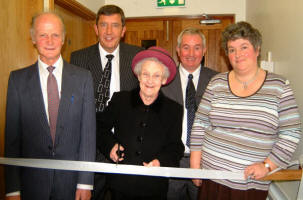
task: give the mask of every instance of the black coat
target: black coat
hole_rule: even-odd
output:
[[[149,106],[144,105],[139,95],[139,88],[134,90],[115,93],[104,113],[97,116],[98,136],[98,148],[108,157],[113,146],[118,142],[125,148],[125,155],[122,164],[143,165],[143,162],[149,162],[155,159],[160,160],[160,166],[167,167],[177,167],[180,159],[183,155],[184,147],[181,139],[183,110],[182,106],[171,100],[166,97],[160,92],[158,98]],[[164,178],[144,176],[111,174],[109,177],[109,186],[113,189],[131,195],[140,195],[138,196],[151,195],[166,194],[168,185],[168,179]],[[114,135],[111,131],[114,126]]]

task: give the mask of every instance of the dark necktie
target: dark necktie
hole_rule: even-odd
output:
[[[58,113],[59,103],[59,95],[57,82],[55,76],[53,75],[53,71],[55,67],[51,66],[50,66],[46,69],[50,72],[49,73],[47,81],[47,86],[48,104],[49,122],[50,127],[50,131],[53,143],[55,142],[56,126]]]
[[[114,56],[110,54],[106,55],[106,57],[108,60],[108,61],[103,71],[100,82],[98,86],[97,91],[98,95],[96,99],[96,112],[102,112],[104,109],[109,98],[110,94],[110,89],[111,71],[112,64],[111,62]]]
[[[189,148],[190,144],[190,136],[193,123],[195,115],[196,107],[195,96],[196,92],[195,89],[193,82],[193,76],[194,75],[190,74],[188,76],[188,81],[187,85],[186,90],[185,106],[187,110],[187,137],[186,144]]]

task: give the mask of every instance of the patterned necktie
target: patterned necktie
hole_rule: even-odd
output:
[[[53,74],[53,70],[56,68],[52,66],[50,66],[46,69],[50,72],[49,73],[47,81],[47,86],[48,104],[49,122],[50,127],[50,131],[53,143],[55,142],[56,126],[58,113],[59,103],[59,95],[57,82],[55,77]]]
[[[196,108],[195,95],[196,93],[195,88],[193,82],[193,76],[194,75],[190,74],[188,76],[188,81],[186,89],[186,93],[185,106],[187,110],[187,137],[186,144],[189,148],[190,144],[190,136],[193,123],[195,115]]]
[[[112,64],[111,62],[114,56],[110,54],[109,54],[105,56],[108,60],[108,61],[103,71],[100,82],[97,89],[98,96],[96,100],[96,112],[102,112],[104,109],[109,98],[110,94],[110,89],[111,71]]]

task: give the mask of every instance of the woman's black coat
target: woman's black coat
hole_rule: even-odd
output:
[[[97,142],[99,150],[105,154],[108,158],[111,150],[115,144],[119,142],[124,148],[124,159],[120,164],[142,165],[144,161],[147,163],[155,159],[159,159],[161,167],[177,167],[184,151],[184,147],[181,139],[182,129],[182,122],[183,110],[182,106],[166,97],[160,91],[157,99],[149,106],[144,105],[139,95],[139,90],[138,88],[131,91],[115,92],[108,106],[102,114],[97,116],[98,136],[97,134],[98,141]],[[111,174],[106,178],[110,188],[126,194],[144,196],[166,194],[169,180],[165,178],[145,176],[129,175]],[[112,131],[114,127],[114,134]]]

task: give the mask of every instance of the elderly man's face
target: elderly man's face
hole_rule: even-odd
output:
[[[118,14],[114,14],[107,16],[102,14],[99,18],[98,23],[95,27],[95,31],[101,45],[107,52],[111,53],[116,49],[119,44],[121,38],[123,37],[126,30],[125,26],[122,26],[121,16]]]
[[[59,18],[57,16],[47,13],[49,14],[44,14],[38,17],[36,20],[34,28],[34,34],[32,39],[34,44],[35,44],[41,59],[43,62],[49,65],[53,65],[58,59],[59,58],[61,53],[61,49],[64,43],[63,25]]]
[[[197,34],[184,34],[180,46],[181,47],[177,47],[177,53],[181,62],[183,67],[190,73],[196,70],[200,65],[206,49],[203,45],[202,38]]]
[[[144,97],[155,98],[157,97],[162,84],[165,84],[167,79],[165,78],[164,77],[164,67],[160,64],[154,61],[145,61],[142,66],[141,72],[138,76],[138,77],[140,84],[140,94],[144,96]]]

